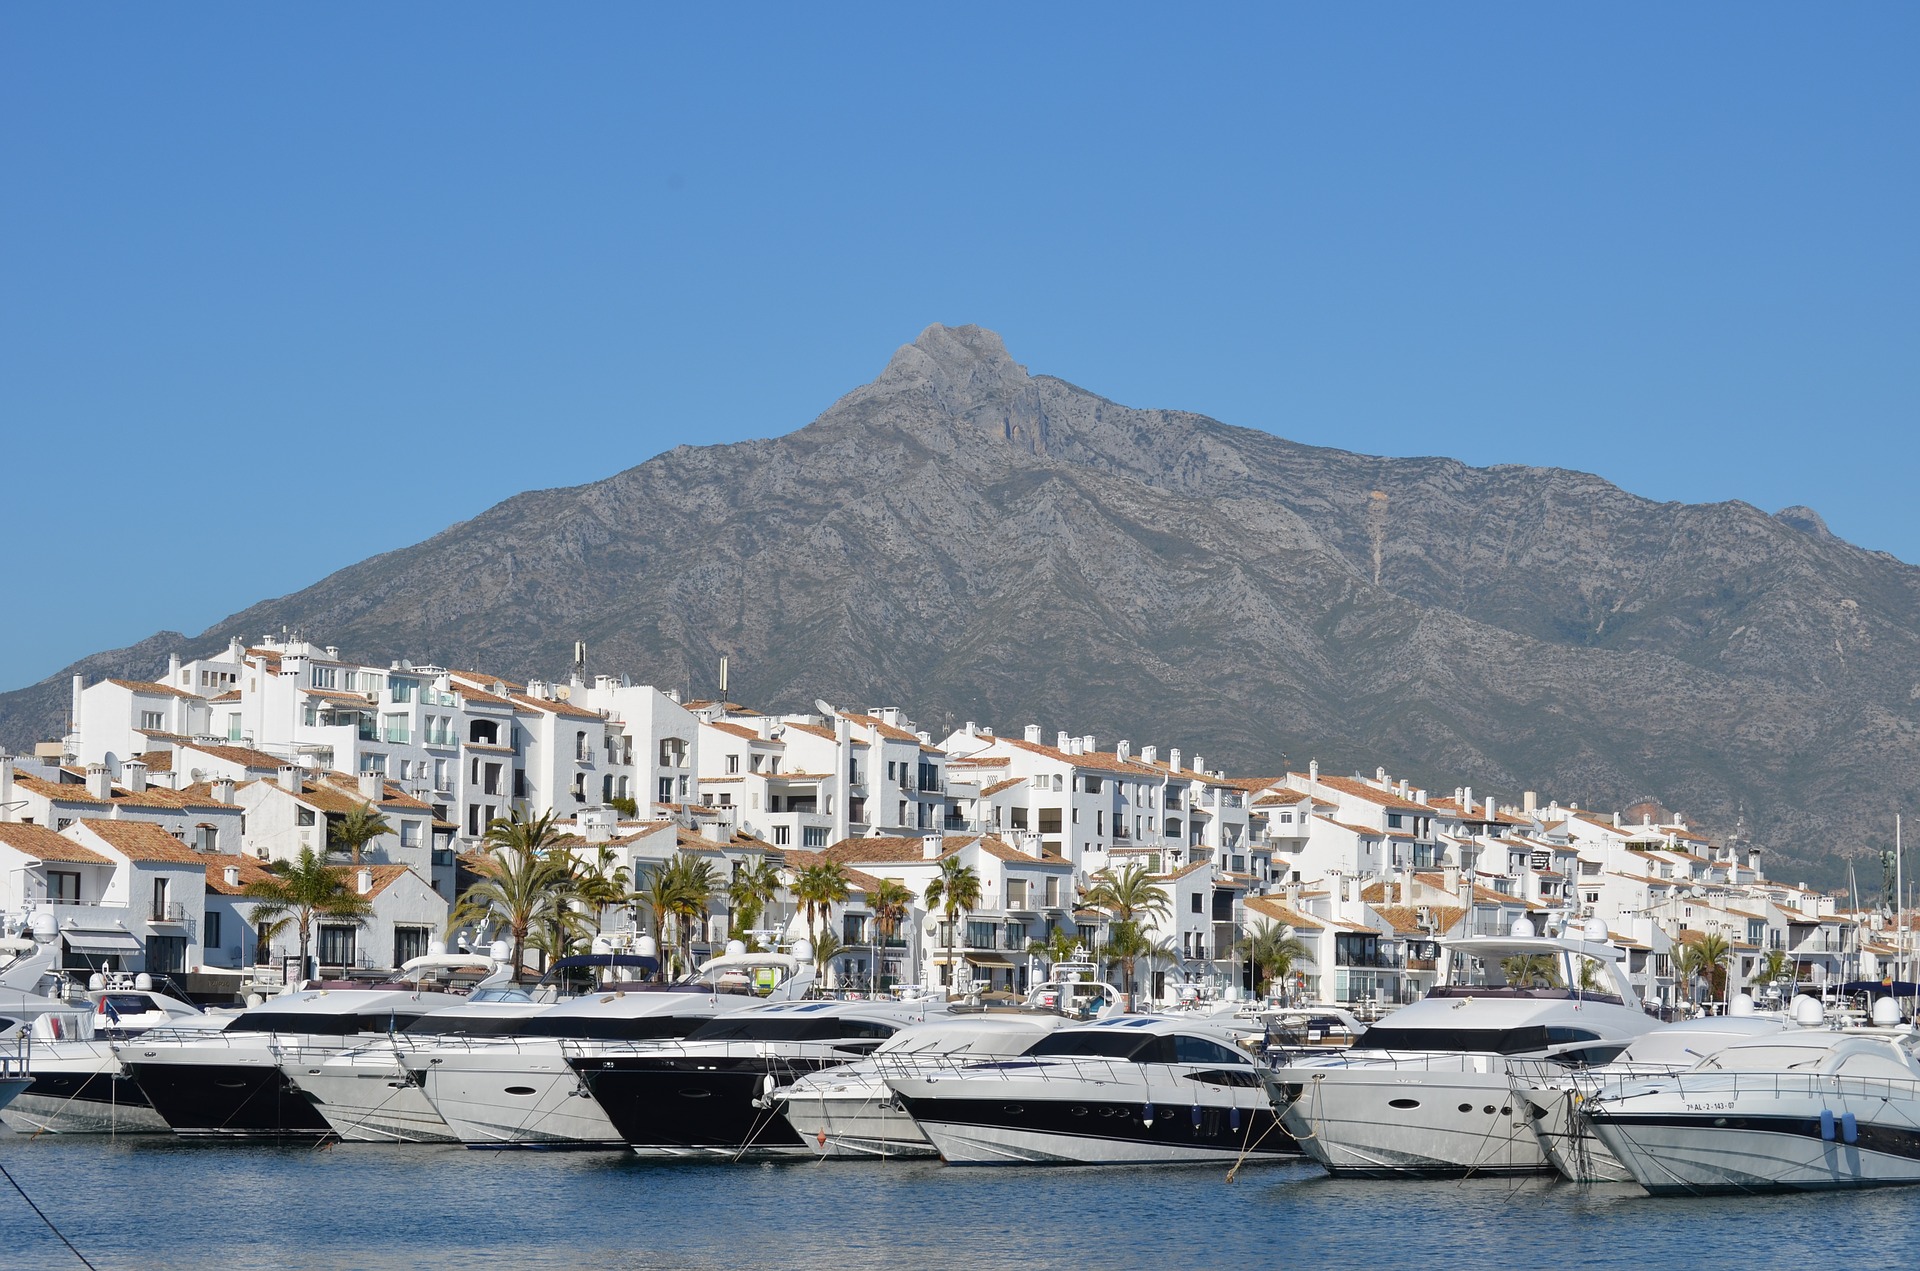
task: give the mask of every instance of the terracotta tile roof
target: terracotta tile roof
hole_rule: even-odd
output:
[[[1262,796],[1254,800],[1253,806],[1257,807],[1280,806],[1289,806],[1296,805],[1308,798],[1303,792],[1291,791],[1281,791]]]
[[[1014,747],[1079,768],[1119,773],[1137,778],[1164,775],[1159,768],[1131,759],[1123,761],[1112,753],[1092,752],[1075,755],[1043,744],[1027,742],[1022,738],[1003,737],[994,739],[998,743]]]
[[[1386,838],[1388,832],[1338,821],[1329,816],[1316,814],[1314,819],[1360,835],[1377,838]]]
[[[980,793],[982,797],[991,796],[1024,783],[1025,778],[1010,778],[992,784],[981,789]]]
[[[72,783],[50,781],[18,772],[15,777],[15,787],[55,801],[77,802],[99,805],[105,801],[94,798],[84,785]]]
[[[931,861],[925,858],[921,836],[893,836],[855,837],[842,840],[824,849],[826,857],[848,864],[934,864],[970,845],[978,845],[986,854],[1003,861],[1031,866],[1066,867],[1066,862],[1056,857],[1034,857],[1020,851],[994,836],[970,835],[943,836],[943,851]]]
[[[462,671],[457,670],[448,672],[451,679],[472,684],[491,694],[492,687],[499,684],[506,693],[524,692],[525,685],[496,676],[475,671]]]
[[[44,826],[19,822],[0,823],[0,843],[30,857],[50,862],[112,865],[111,860]]]
[[[833,860],[822,852],[799,849],[784,849],[781,853],[783,866],[796,872],[808,867]],[[884,881],[879,877],[840,862],[833,862],[840,864],[852,890],[863,895],[869,894]]]
[[[1393,810],[1428,813],[1433,810],[1430,806],[1418,804],[1396,793],[1379,789],[1361,780],[1323,775],[1318,775],[1317,784],[1344,794]]]
[[[173,767],[173,751],[149,751],[137,757],[146,764],[150,773],[171,772]]]
[[[223,703],[234,702],[242,700],[242,695],[240,689],[230,689],[208,699],[212,703]]]
[[[1209,868],[1211,862],[1203,861],[1195,861],[1173,872],[1152,876],[1158,881],[1176,881],[1193,874],[1197,871]]]
[[[242,895],[250,884],[275,877],[257,858],[244,855],[202,854],[206,862],[206,889],[210,894]],[[225,880],[225,870],[229,867],[236,867],[240,870],[238,886],[229,886]]]
[[[988,767],[1008,767],[1011,762],[1010,758],[1003,756],[989,756],[976,758],[950,759],[948,768]]]
[[[784,745],[778,740],[761,738],[757,730],[724,721],[710,721],[706,726],[734,736],[768,745]]]
[[[83,819],[75,823],[106,842],[130,860],[151,862],[200,864],[208,854],[195,851],[152,822],[102,819]]]
[[[1315,932],[1328,929],[1355,930],[1363,929],[1347,923],[1315,917],[1290,906],[1281,899],[1273,896],[1247,897],[1245,904],[1247,909],[1271,921],[1281,923],[1304,932]]]
[[[178,748],[207,755],[240,765],[251,771],[275,771],[293,763],[290,759],[270,754],[253,748],[237,745],[222,745],[189,743]]]
[[[790,721],[783,724],[784,729],[803,733],[827,740],[837,742],[838,738],[833,730],[817,725]],[[854,744],[865,745],[864,739],[853,738]]]
[[[917,735],[890,725],[876,717],[842,710],[841,716],[850,722],[865,727],[872,727],[882,736],[890,739],[918,744],[920,739]]]
[[[1281,784],[1286,779],[1282,777],[1244,777],[1223,779],[1219,784],[1238,789],[1250,794]]]
[[[509,695],[513,704],[529,709],[541,711],[564,717],[601,722],[605,719],[599,712],[575,705],[570,702],[537,698],[516,692]]]
[[[169,695],[192,700],[198,699],[198,695],[167,685],[154,682],[109,678],[106,682],[140,693]]]
[[[1465,914],[1465,909],[1432,904],[1414,905],[1376,905],[1370,906],[1396,934],[1419,934],[1426,930],[1418,921],[1420,910],[1429,911],[1436,925],[1432,928],[1437,936],[1453,928]]]

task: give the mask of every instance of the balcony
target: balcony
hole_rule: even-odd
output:
[[[184,924],[189,920],[186,905],[176,900],[166,902],[156,902],[151,908],[148,918],[150,923]]]
[[[1405,968],[1405,960],[1399,952],[1387,949],[1381,949],[1370,952],[1360,951],[1336,950],[1335,966],[1342,967],[1400,970]]]

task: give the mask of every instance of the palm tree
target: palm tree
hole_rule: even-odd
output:
[[[257,901],[252,917],[263,929],[277,919],[292,922],[298,930],[302,977],[310,973],[309,956],[314,920],[321,916],[355,925],[372,909],[369,901],[351,888],[348,874],[329,866],[309,848],[302,848],[299,858],[273,878],[255,881],[245,889],[245,895]]]
[[[1255,968],[1256,993],[1265,996],[1274,982],[1285,984],[1296,962],[1314,960],[1314,951],[1289,925],[1264,920],[1233,947]]]
[[[529,934],[543,923],[558,922],[554,911],[567,909],[574,896],[572,855],[556,850],[561,840],[551,811],[527,821],[516,809],[507,819],[496,819],[488,828],[486,840],[492,847],[485,875],[458,899],[449,917],[449,932],[468,922],[496,920],[512,937],[512,965],[516,979],[521,975]]]
[[[1776,948],[1767,950],[1758,964],[1758,978],[1762,983],[1771,984],[1776,981],[1790,978],[1793,970],[1793,960],[1785,950]]]
[[[708,915],[713,895],[719,888],[719,876],[714,864],[703,857],[677,852],[667,869],[675,875],[672,886],[673,896],[669,911],[676,920],[681,937],[683,956],[686,965],[692,966],[692,925]]]
[[[873,989],[876,993],[887,988],[880,973],[885,949],[896,936],[901,925],[911,915],[914,896],[910,888],[898,879],[884,878],[868,892],[867,903],[873,915],[874,929],[880,943],[873,953],[874,963]]]
[[[740,867],[726,889],[732,913],[729,929],[733,937],[745,940],[751,949],[757,943],[751,932],[776,897],[780,887],[779,873],[767,857],[761,856]]]
[[[1724,997],[1726,965],[1731,955],[1731,948],[1726,938],[1716,932],[1707,932],[1698,940],[1685,943],[1676,958],[1676,962],[1690,982],[1697,979],[1707,979],[1710,996]]]
[[[1500,965],[1507,984],[1525,987],[1530,981],[1541,980],[1548,987],[1559,988],[1563,987],[1558,956],[1551,954],[1518,954],[1503,959]]]
[[[629,872],[627,866],[618,863],[618,853],[610,846],[602,844],[598,848],[593,864],[575,860],[573,890],[580,903],[591,907],[594,914],[594,926],[597,932],[605,927],[605,909],[624,900],[628,892]]]
[[[350,853],[352,867],[359,868],[364,846],[379,837],[393,832],[393,827],[372,803],[368,802],[354,807],[337,820],[332,821],[328,828],[329,841],[336,848]]]
[[[1151,947],[1145,936],[1143,918],[1167,919],[1171,911],[1171,902],[1166,889],[1157,883],[1152,872],[1145,865],[1129,863],[1116,872],[1109,868],[1096,872],[1083,901],[1086,906],[1106,913],[1112,921],[1108,936],[1108,957],[1122,960],[1129,995],[1134,991],[1131,979],[1133,961],[1140,953],[1125,954],[1115,950],[1116,940],[1125,940],[1127,947]],[[1122,927],[1136,928],[1132,936],[1127,936]]]
[[[1057,926],[1052,928],[1045,939],[1030,939],[1026,948],[1027,953],[1042,960],[1050,967],[1055,964],[1074,960],[1076,955],[1082,953],[1078,937]]]
[[[961,862],[958,852],[943,855],[938,864],[939,873],[926,885],[925,900],[929,909],[944,906],[946,921],[946,942],[949,997],[957,979],[954,957],[955,937],[960,914],[979,905],[982,893],[980,880],[976,871]]]
[[[815,934],[816,914],[831,923],[831,905],[847,901],[851,890],[845,867],[837,861],[823,859],[799,869],[793,887],[794,895],[805,911],[809,938],[818,950],[822,937]]]
[[[830,928],[822,931],[818,940],[814,947],[814,962],[824,985],[828,965],[845,953],[846,949],[837,935]]]

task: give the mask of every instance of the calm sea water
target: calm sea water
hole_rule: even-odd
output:
[[[644,1162],[615,1155],[468,1152],[462,1149],[340,1145],[327,1149],[188,1144],[160,1137],[113,1142],[0,1135],[0,1161],[100,1271],[218,1266],[239,1268],[562,1267],[786,1268],[997,1271],[1064,1266],[1111,1271],[1189,1267],[1631,1267],[1638,1271],[1698,1271],[1720,1267],[1910,1267],[1920,1262],[1920,1188],[1827,1196],[1654,1200],[1629,1187],[1487,1180],[1419,1183],[1331,1182],[1306,1163],[1248,1168],[1230,1185],[1221,1169],[1082,1170],[946,1169],[934,1164],[812,1162],[743,1166]],[[60,1268],[79,1265],[0,1179],[0,1267]]]

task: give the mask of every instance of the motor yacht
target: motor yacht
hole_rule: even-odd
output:
[[[1629,1044],[1615,1060],[1597,1067],[1569,1066],[1555,1060],[1510,1060],[1511,1088],[1553,1168],[1563,1177],[1576,1182],[1632,1182],[1632,1175],[1594,1134],[1583,1110],[1594,1098],[1638,1080],[1672,1075],[1733,1044],[1752,1037],[1778,1034],[1795,1025],[1781,1015],[1737,1010],[1732,1014],[1674,1022],[1656,1028]]]
[[[146,988],[96,988],[64,1004],[71,1009],[47,1009],[35,1015],[23,1025],[30,1040],[29,1071],[31,1085],[0,1113],[0,1121],[17,1132],[73,1134],[164,1133],[168,1128],[116,1054],[115,1043],[173,1023],[219,1029],[229,1017],[206,1015],[194,1004]]]
[[[818,1149],[781,1115],[780,1105],[769,1097],[773,1090],[819,1070],[838,1067],[870,1053],[908,1025],[949,1014],[946,1004],[881,1001],[809,1001],[771,1004],[709,1021],[678,1042],[594,1047],[568,1046],[570,1064],[628,1145],[642,1155],[716,1154],[729,1157],[814,1154]]]
[[[1299,1149],[1276,1121],[1255,1062],[1225,1028],[1174,1016],[1120,1016],[1052,1031],[1017,1058],[971,1061],[958,1055],[939,1065],[905,1057],[878,1065],[890,1089],[948,1164],[1156,1164],[1225,1162],[1296,1157]]]
[[[482,991],[508,979],[511,969],[476,957],[428,957],[406,964],[413,982],[366,986],[343,984],[286,993],[233,1016],[222,1029],[207,1025],[170,1025],[114,1045],[117,1054],[158,1113],[176,1134],[213,1137],[318,1138],[332,1133],[328,1122],[282,1071],[282,1060],[295,1055],[305,1063],[361,1045],[369,1036],[397,1033],[426,1015],[466,1004],[468,995],[429,987],[430,975],[493,968],[476,988]]]
[[[1904,1029],[1844,1031],[1803,1029],[1734,1042],[1680,1074],[1621,1084],[1585,1101],[1584,1112],[1596,1135],[1644,1189],[1656,1195],[1772,1191],[1813,1191],[1920,1183],[1920,1064],[1915,1058],[1916,1035]]]
[[[1323,1057],[1293,1057],[1267,1070],[1269,1088],[1283,1123],[1307,1154],[1333,1174],[1381,1177],[1550,1173],[1553,1169],[1510,1085],[1510,1065],[1514,1059],[1549,1059],[1565,1065],[1606,1063],[1658,1023],[1641,1006],[1620,965],[1623,954],[1598,938],[1537,938],[1524,918],[1509,937],[1481,937],[1445,942],[1438,983],[1426,996],[1370,1028],[1347,1051]]]
[[[769,1097],[802,1142],[825,1158],[936,1156],[937,1151],[893,1095],[880,1071],[884,1062],[907,1068],[917,1061],[939,1066],[961,1056],[972,1059],[1017,1056],[1068,1019],[1052,1012],[1024,1011],[995,1013],[957,1012],[906,1026],[878,1046],[870,1057],[813,1072],[773,1091]]]
[[[681,1038],[718,1016],[803,996],[815,974],[808,959],[787,954],[739,952],[708,960],[685,982],[619,986],[532,1013],[492,1032],[434,1036],[415,1033],[395,1040],[400,1060],[457,1142],[478,1148],[622,1148],[627,1142],[568,1061],[600,1051]]]

